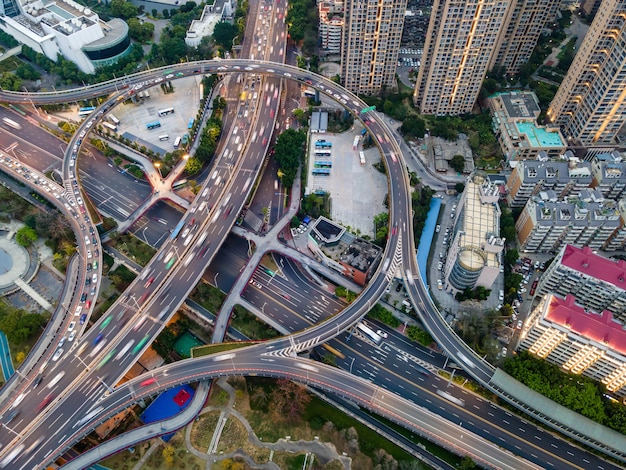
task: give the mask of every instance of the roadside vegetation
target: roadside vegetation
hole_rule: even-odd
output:
[[[510,375],[535,391],[576,412],[623,434],[626,433],[626,407],[620,403],[609,399],[605,396],[606,390],[602,384],[589,378],[564,372],[558,366],[537,358],[525,351],[521,351],[518,355],[507,359],[504,364],[504,370]]]

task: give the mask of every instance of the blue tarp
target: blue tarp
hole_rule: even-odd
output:
[[[195,391],[188,385],[184,385],[166,391],[160,394],[148,408],[143,413],[139,418],[146,424],[167,419],[177,414],[186,408],[193,398]],[[168,441],[173,434],[161,437],[164,441]],[[179,402],[181,397],[185,398],[184,402]]]
[[[428,215],[420,239],[417,256],[417,261],[421,279],[428,285],[427,268],[427,264],[432,242],[434,236],[439,214],[443,200],[440,198],[433,197],[431,201]]]

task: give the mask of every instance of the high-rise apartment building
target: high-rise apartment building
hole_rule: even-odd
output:
[[[319,24],[318,31],[321,52],[328,54],[340,54],[341,48],[342,33],[344,24],[343,13],[344,15],[344,2],[337,0],[325,0],[318,3]]]
[[[492,55],[492,61],[489,67],[490,70],[495,66],[503,67],[506,76],[513,76],[517,74],[522,66],[529,60],[544,27],[550,18],[554,17],[560,4],[560,0],[513,0],[509,9],[498,39],[496,53]]]
[[[553,252],[559,249],[564,244],[574,244],[580,246],[585,246],[596,250],[606,248],[607,244],[620,228],[622,224],[619,205],[613,200],[598,200],[599,194],[586,194],[585,190],[576,197],[571,197],[566,200],[557,200],[553,191],[540,192],[536,197],[529,199],[515,224],[521,251],[526,252]]]
[[[553,293],[563,297],[569,294],[575,295],[577,303],[586,308],[598,312],[608,310],[612,312],[615,318],[622,322],[626,322],[626,262],[621,260],[616,261],[596,255],[590,247],[579,248],[572,245],[565,245],[561,249],[540,280],[537,290],[538,295]]]
[[[477,98],[497,44],[500,31],[506,19],[511,0],[434,0],[420,68],[414,94],[414,103],[423,114],[447,115],[457,115],[471,112]]]
[[[560,127],[565,136],[586,145],[597,143],[613,144],[624,123],[626,112],[626,61],[624,57],[626,53],[626,0],[603,0],[601,5],[572,63],[551,104],[547,114],[548,119]]]
[[[522,331],[520,349],[526,350],[535,355],[557,365],[566,371],[576,374],[581,374],[602,382],[609,391],[621,397],[626,396],[626,331],[621,323],[615,321],[611,311],[604,311],[599,314],[591,311],[576,303],[578,299],[568,294],[564,299],[551,294],[545,297],[526,321]]]
[[[523,207],[531,197],[538,195],[542,191],[553,190],[557,197],[561,198],[578,193],[582,190],[589,187],[592,182],[591,167],[590,162],[563,161],[543,161],[529,160],[520,162],[514,167],[506,184],[508,204],[512,207]]]
[[[353,93],[369,95],[378,93],[385,87],[395,86],[395,75],[406,8],[407,0],[346,0],[345,5],[345,19],[342,44],[341,58],[342,84]]]

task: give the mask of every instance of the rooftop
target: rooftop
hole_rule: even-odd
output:
[[[540,108],[534,93],[530,92],[512,92],[510,93],[502,93],[498,95],[507,113],[510,118],[526,118],[535,119],[540,113]]]
[[[563,249],[561,264],[573,270],[603,281],[613,285],[623,290],[626,290],[626,261],[620,260],[614,261],[595,254],[589,247],[579,248],[572,245],[566,245]]]
[[[613,320],[613,314],[609,311],[604,311],[600,314],[593,312],[587,311],[579,305],[575,304],[575,297],[570,294],[563,299],[551,294],[550,294],[547,300],[544,318],[549,321],[565,327],[583,337],[600,344],[605,345],[621,354],[626,354],[626,332],[622,324]]]
[[[486,264],[490,266],[498,266],[496,255],[492,253],[480,253],[491,236],[499,236],[498,218],[496,213],[499,194],[496,187],[489,180],[485,180],[475,174],[466,185],[466,194],[463,205],[462,227],[459,228],[459,244],[461,248],[472,247],[479,250],[463,250],[460,254],[463,264],[470,268],[479,268]],[[493,199],[495,202],[483,203],[485,193],[490,194],[492,186],[496,191]],[[487,259],[485,264],[485,256]]]
[[[337,242],[345,231],[343,227],[322,216],[320,216],[311,227],[310,233],[317,236],[316,238],[325,243]]]

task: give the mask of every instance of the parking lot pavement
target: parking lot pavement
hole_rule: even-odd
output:
[[[380,160],[380,154],[377,148],[373,147],[364,151],[366,161],[365,165],[361,165],[359,153],[363,148],[359,145],[358,150],[353,149],[354,138],[360,135],[361,127],[357,125],[343,134],[321,134],[313,135],[310,143],[308,172],[306,194],[310,194],[319,191],[329,192],[331,199],[331,218],[344,226],[349,227],[351,232],[374,237],[374,216],[389,210],[383,205],[388,189],[386,176],[375,169],[372,165]],[[326,162],[331,164],[328,175],[313,175],[312,173],[316,162]],[[316,150],[329,152],[330,156],[315,156],[315,145],[318,140],[323,140],[332,147]]]

